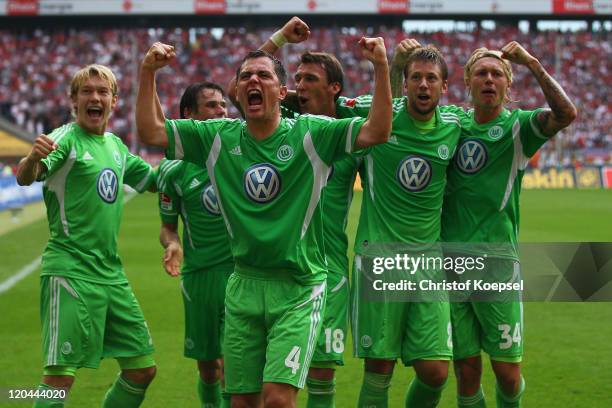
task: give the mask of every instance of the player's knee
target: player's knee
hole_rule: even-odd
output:
[[[285,393],[271,393],[264,396],[264,408],[295,408],[295,400],[292,396]]]
[[[392,374],[394,369],[395,364],[395,360],[389,360],[373,359],[365,358],[365,371],[374,373],[379,374]]]
[[[221,361],[217,360],[203,361],[202,360],[197,362],[197,364],[201,379],[204,383],[211,384],[217,382],[221,377]]]
[[[63,388],[68,389],[73,385],[74,381],[74,376],[64,375],[44,375],[42,381],[43,383],[54,388]]]
[[[324,381],[330,381],[334,379],[335,374],[335,370],[332,368],[328,368],[310,367],[308,375],[308,377],[314,379]]]
[[[423,360],[414,363],[415,370],[420,381],[432,387],[441,387],[446,383],[448,376],[448,361],[423,361]]]
[[[157,370],[155,365],[150,367],[134,369],[123,369],[122,374],[125,378],[137,384],[146,385],[150,384],[156,376]]]

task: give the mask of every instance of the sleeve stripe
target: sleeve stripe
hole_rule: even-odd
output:
[[[535,113],[530,116],[529,120],[531,128],[535,135],[535,136],[545,140],[549,140],[549,138],[542,134],[539,128],[539,126],[535,121],[536,117],[539,112],[540,111],[536,111]]]
[[[172,126],[174,141],[175,152],[175,156],[174,158],[178,160],[182,159],[184,156],[184,152],[181,139],[180,134],[176,125],[174,121],[170,121],[171,126]]]
[[[157,186],[158,186],[158,190],[162,191],[165,190],[165,189],[167,182],[168,173],[175,167],[180,164],[180,161],[168,161],[162,164],[163,168],[160,167],[160,171],[159,172]]]
[[[149,165],[149,168],[147,174],[140,182],[135,188],[137,192],[143,192],[144,189],[147,184],[150,181],[151,177],[152,169]]]
[[[348,129],[346,137],[345,148],[345,152],[350,154],[353,150],[353,139],[352,134],[353,130],[353,126],[356,120],[360,118],[356,117],[350,122]]]

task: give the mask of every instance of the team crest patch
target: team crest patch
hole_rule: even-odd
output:
[[[437,151],[440,158],[444,160],[448,159],[449,155],[449,149],[447,145],[443,144],[439,146]]]
[[[266,203],[271,201],[276,198],[281,189],[281,180],[280,175],[275,167],[268,163],[263,163],[259,164],[256,164],[248,168],[244,175],[244,188],[247,195],[250,199],[258,203]]]
[[[491,127],[488,131],[488,135],[492,140],[496,140],[500,139],[503,135],[504,132],[502,127],[496,125],[496,126]]]
[[[213,186],[209,183],[203,190],[201,197],[202,204],[204,208],[208,213],[212,215],[217,216],[221,215],[220,209],[218,203],[217,197]]]
[[[409,155],[402,160],[398,166],[397,173],[397,179],[401,186],[410,192],[418,192],[424,189],[429,183],[432,177],[432,169],[430,163],[423,158],[413,155]]]
[[[170,197],[164,193],[160,193],[160,205],[161,209],[166,210],[172,210],[172,201]]]
[[[110,204],[114,203],[117,197],[119,185],[118,178],[116,174],[113,169],[108,168],[104,168],[100,173],[97,180],[97,191],[102,200]]]
[[[480,141],[476,139],[466,139],[461,145],[456,156],[456,164],[461,171],[467,174],[474,174],[484,167],[487,161],[487,151],[485,145]]]
[[[72,346],[70,342],[67,341],[63,343],[61,347],[61,353],[65,355],[67,355],[71,354],[72,350]]]
[[[363,335],[360,340],[360,343],[363,348],[370,348],[372,345],[372,341],[371,337],[367,335]]]
[[[194,341],[190,338],[186,338],[185,341],[185,348],[190,350],[194,348]]]
[[[113,153],[113,157],[118,167],[121,168],[123,163],[122,162],[121,154],[117,151],[115,150]]]
[[[290,146],[285,144],[280,147],[277,152],[277,158],[281,161],[285,162],[289,160],[293,157],[294,153],[293,148]]]

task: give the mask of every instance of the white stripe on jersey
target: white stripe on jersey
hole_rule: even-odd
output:
[[[344,286],[344,284],[348,282],[347,278],[344,276],[342,276],[341,281],[333,288],[332,288],[330,292],[333,293],[337,292],[338,290]]]
[[[179,165],[181,162],[177,160],[170,160],[162,163],[160,167],[157,184],[160,191],[164,191],[168,182],[167,177],[170,170]]]
[[[353,138],[352,136],[353,128],[355,121],[359,119],[358,117],[355,117],[350,123],[347,131],[345,143],[345,152],[350,154],[353,150]]]
[[[55,193],[60,207],[60,217],[64,232],[69,237],[69,227],[65,212],[65,195],[66,179],[76,160],[76,151],[73,147],[63,165],[46,180],[45,183],[48,188],[48,190]]]
[[[529,121],[532,130],[536,136],[540,138],[545,140],[549,140],[549,138],[544,135],[540,130],[538,124],[535,123],[537,113],[535,113],[530,116]]]
[[[170,121],[172,127],[174,140],[175,150],[175,159],[182,159],[184,156],[184,152],[181,139],[180,134],[176,125],[174,121]]]
[[[222,143],[218,132],[215,136],[213,143],[210,150],[209,155],[206,161],[206,166],[211,183],[214,189],[217,193],[217,202],[224,221],[229,234],[230,238],[233,238],[233,232],[229,223],[223,207],[221,198],[217,184],[214,170],[219,157]]]
[[[188,215],[185,206],[185,201],[181,199],[181,213],[183,217],[183,225],[188,237],[190,247],[195,250],[195,246],[192,239],[192,236],[189,223]]]
[[[143,190],[145,186],[149,180],[151,176],[152,172],[152,167],[151,169],[150,165],[148,171],[146,175],[136,186],[135,190],[141,193]]]
[[[304,149],[312,166],[313,174],[313,181],[311,194],[309,204],[306,211],[302,227],[300,239],[304,237],[316,208],[320,201],[321,191],[325,186],[327,182],[327,176],[329,172],[329,168],[318,155],[314,146],[310,132],[309,130],[305,135],[303,141]]]
[[[353,344],[353,353],[356,357],[358,355],[359,335],[359,326],[358,324],[359,320],[358,316],[359,306],[359,301],[360,296],[353,296],[353,302],[350,313],[351,313]],[[354,286],[354,293],[358,294],[361,293],[360,291],[361,257],[360,255],[356,254],[354,258],[353,278]]]
[[[505,208],[512,191],[514,182],[517,176],[518,170],[524,170],[528,164],[529,158],[524,154],[522,142],[520,136],[521,127],[520,122],[517,118],[512,127],[512,133],[514,148],[514,152],[512,164],[506,189],[503,200],[499,209],[500,213]]]
[[[373,166],[373,160],[370,154],[368,154],[365,158],[367,173],[368,182],[368,186],[370,193],[371,200],[374,201],[374,196],[373,181],[374,177]]]
[[[59,144],[59,142],[71,129],[72,131],[72,123],[70,123],[62,126],[53,131],[49,136],[56,144]]]

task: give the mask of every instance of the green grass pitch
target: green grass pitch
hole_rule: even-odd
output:
[[[612,354],[610,346],[612,337],[612,303],[526,303],[525,308],[525,354],[523,370],[527,386],[523,405],[529,408],[542,407],[603,408],[612,406]],[[148,392],[144,407],[197,407],[195,363],[182,357],[183,326],[182,307],[177,279],[170,278],[163,271],[160,263],[162,252],[158,240],[159,225],[154,196],[149,194],[134,199],[126,205],[120,241],[120,251],[127,273],[149,323],[156,348],[155,358],[158,365],[158,375]],[[521,239],[527,241],[612,241],[612,191],[551,190],[547,191],[524,191],[522,195],[522,214]],[[0,294],[0,388],[35,387],[39,381],[41,372],[41,347],[39,315],[39,279],[36,271],[7,292]],[[40,255],[48,236],[46,221],[42,220],[0,236],[0,283]],[[103,361],[99,370],[80,369],[67,407],[97,407],[118,371],[116,362]],[[350,356],[351,345],[347,344],[346,365],[337,371],[337,408],[355,406],[362,376],[362,363]],[[407,386],[413,376],[413,371],[398,364],[390,392],[390,407],[402,407]],[[483,380],[488,406],[494,406],[494,379],[487,362]],[[448,386],[444,392],[441,407],[455,407],[455,382],[451,372]],[[351,213],[350,234],[354,235],[361,194],[357,192]],[[31,403],[0,403],[8,407],[31,406]],[[305,393],[300,391],[299,406],[305,406]]]

